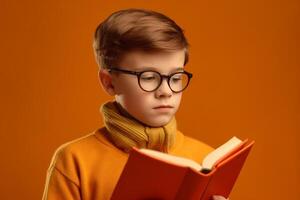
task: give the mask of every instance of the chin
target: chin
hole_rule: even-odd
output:
[[[171,119],[171,118],[164,119],[158,120],[158,117],[156,121],[152,121],[147,123],[146,124],[152,127],[161,127],[169,123]]]

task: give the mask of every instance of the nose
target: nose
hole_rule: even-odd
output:
[[[162,82],[158,89],[154,92],[156,92],[156,97],[160,98],[164,97],[168,97],[172,96],[173,93],[168,84],[168,80],[167,78],[163,78]]]

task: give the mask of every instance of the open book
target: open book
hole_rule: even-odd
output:
[[[181,166],[188,167],[204,173],[206,173],[210,172],[217,163],[223,158],[234,151],[234,150],[238,150],[243,144],[241,140],[236,137],[232,137],[232,138],[222,145],[207,155],[206,156],[203,160],[201,165],[193,160],[168,154],[153,150],[147,149],[143,149],[137,150],[148,155],[149,156],[174,164]]]
[[[112,200],[157,199],[164,200],[179,199],[192,200],[194,199],[209,200],[212,195],[221,195],[227,198],[229,195],[247,157],[255,141],[246,140],[242,141],[236,137],[234,137],[207,155],[203,160],[201,165],[192,160],[160,152],[154,150],[133,148],[130,154],[127,162],[112,195]]]

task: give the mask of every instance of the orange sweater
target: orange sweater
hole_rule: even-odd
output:
[[[47,173],[47,178],[43,198],[43,200],[108,200],[110,197],[116,184],[124,166],[128,158],[128,154],[115,147],[105,136],[107,132],[106,128],[101,128],[91,134],[67,143],[58,148],[53,157]],[[206,154],[213,150],[211,147],[199,141],[183,135],[181,132],[177,131],[176,139],[174,147],[170,150],[169,154],[190,158],[200,163]]]

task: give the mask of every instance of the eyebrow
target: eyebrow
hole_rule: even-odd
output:
[[[138,70],[141,71],[148,70],[158,71],[158,69],[153,67],[143,66],[134,70]],[[173,69],[172,68],[171,72],[179,71],[183,71],[185,69],[182,67],[177,67]]]

